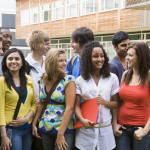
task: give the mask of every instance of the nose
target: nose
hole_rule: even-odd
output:
[[[70,44],[70,47],[74,46],[73,45],[72,41]]]

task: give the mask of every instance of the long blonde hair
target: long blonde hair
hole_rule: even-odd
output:
[[[49,50],[47,54],[46,53],[45,64],[45,72],[46,73],[42,74],[41,78],[45,85],[46,84],[47,84],[48,81],[52,80],[56,73],[56,70],[55,69],[57,64],[58,58],[60,54],[64,54],[65,52],[65,50],[63,49],[58,48],[54,48],[54,49]]]

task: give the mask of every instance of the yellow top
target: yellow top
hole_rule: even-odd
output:
[[[13,89],[13,86],[11,91],[7,86],[6,81],[5,83],[5,78],[6,77],[2,76],[0,78],[0,126],[5,125],[6,127],[6,123],[8,126],[9,124],[13,119],[14,114],[18,100],[19,100],[19,96],[17,92]],[[17,117],[26,117],[30,110],[33,110],[35,114],[36,113],[37,105],[36,96],[34,88],[34,84],[32,78],[30,76],[26,75],[27,79],[27,95],[24,105],[22,102],[21,104],[19,112]],[[33,118],[31,118],[28,123],[29,125],[32,122]]]

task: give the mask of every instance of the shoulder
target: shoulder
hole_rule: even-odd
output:
[[[25,75],[27,79],[27,82],[33,82],[33,80],[31,76],[27,75]]]
[[[64,77],[65,81],[75,81],[75,77],[71,75],[67,75]]]
[[[80,74],[80,76],[76,78],[76,81],[80,82],[80,81],[84,80],[82,76]]]
[[[0,83],[5,82],[5,77],[4,76],[0,76]]]

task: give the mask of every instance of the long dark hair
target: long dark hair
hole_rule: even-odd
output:
[[[109,76],[110,76],[110,66],[108,62],[109,62],[109,58],[107,57],[107,53],[105,51],[103,47],[99,42],[95,41],[94,41],[92,42],[91,42],[85,45],[84,50],[83,48],[83,53],[81,57],[81,69],[80,67],[81,74],[84,79],[85,80],[89,80],[91,76],[90,76],[92,71],[92,67],[91,58],[92,52],[95,47],[100,47],[102,50],[104,54],[104,58],[105,58],[104,64],[100,71],[102,76],[105,78]]]
[[[21,52],[22,51],[15,48],[11,48],[13,49],[9,49],[8,52],[7,50],[3,58],[2,62],[2,66],[3,76],[5,77],[5,81],[9,89],[12,90],[11,87],[12,86],[16,91],[16,87],[12,78],[12,76],[9,70],[6,65],[6,60],[8,56],[8,55],[12,54],[10,53],[18,52],[22,60],[22,64],[23,64],[20,69],[19,71],[20,83],[20,91],[19,93],[21,97],[25,94],[26,90],[26,87],[27,79],[25,75],[25,59],[23,53]]]
[[[140,79],[142,83],[142,86],[144,86],[146,77],[150,68],[150,60],[149,62],[150,56],[150,50],[147,44],[143,42],[135,42],[137,43],[130,44],[130,47],[129,45],[128,49],[132,48],[136,51],[137,57],[138,55],[139,67]],[[133,74],[133,67],[128,73],[126,78],[125,79],[125,84],[128,85],[129,85],[130,82]]]

